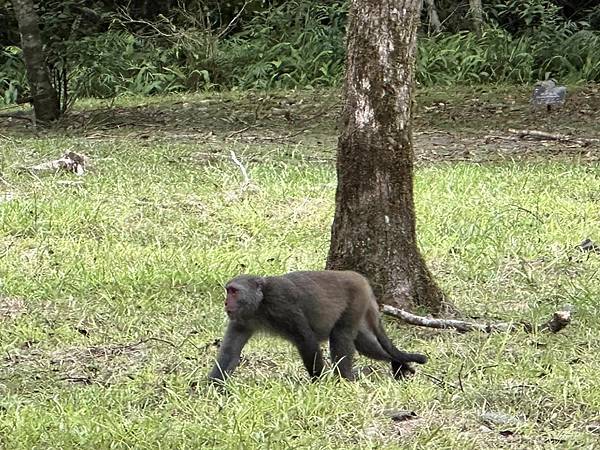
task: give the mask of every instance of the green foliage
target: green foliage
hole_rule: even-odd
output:
[[[109,32],[85,38],[77,42],[72,43],[71,51],[72,55],[71,62],[73,66],[72,76],[78,82],[77,89],[78,93],[83,96],[110,97],[123,93],[144,94],[152,94],[160,92],[168,92],[185,89],[185,74],[168,64],[168,51],[164,49],[153,46],[151,42],[144,42],[137,39],[132,34],[121,32]]]
[[[527,82],[532,78],[533,58],[528,51],[527,42],[523,39],[514,39],[504,30],[494,27],[486,28],[480,37],[468,32],[423,38],[419,46],[416,71],[418,81],[425,85],[465,83],[508,82],[518,83]]]
[[[513,23],[512,27],[517,29],[515,34],[522,35],[536,35],[543,42],[567,36],[569,32],[574,30],[576,25],[568,20],[560,14],[561,8],[549,0],[507,0],[494,6],[499,18],[506,18]]]
[[[556,53],[550,60],[547,66],[549,71],[555,73],[564,73],[567,78],[574,81],[584,80],[589,81],[600,81],[600,33],[585,30],[581,30],[574,33],[566,39],[560,49],[557,49]]]
[[[533,58],[533,69],[537,71],[534,76],[539,79],[540,73],[547,72],[565,75],[577,71],[580,67],[575,66],[564,59],[568,51],[572,49],[572,45],[567,44],[578,30],[582,29],[586,24],[578,24],[565,19],[560,13],[561,8],[548,0],[510,0],[496,6],[499,16],[504,17],[515,18],[520,24],[515,35],[525,38],[530,52]]]
[[[568,82],[589,81],[600,81],[600,33],[583,29],[569,22],[559,23],[554,20],[532,21],[528,23],[537,23],[539,27],[520,35],[513,35],[504,29],[494,25],[488,25],[480,37],[472,33],[443,34],[431,37],[423,37],[419,43],[416,71],[417,80],[425,85],[465,83],[530,83],[544,78],[546,72],[550,72],[555,77]]]
[[[0,97],[0,105],[3,101],[6,104],[14,103],[23,91],[26,84],[25,68],[22,57],[22,52],[19,47],[9,46],[3,49],[0,53],[0,79],[0,93],[2,93],[2,97]]]
[[[338,85],[342,77],[345,57],[344,30],[347,12],[347,2],[340,0],[329,2],[286,1],[269,4],[254,2],[239,22],[224,25],[215,14],[205,17],[200,3],[174,8],[170,16],[159,15],[153,23],[138,21],[107,11],[96,13],[72,0],[67,2],[45,1],[40,11],[50,66],[57,82],[64,78],[64,69],[68,70],[71,96],[111,97],[122,94],[146,94],[213,89],[286,88]],[[504,0],[491,7],[487,5],[488,22],[480,37],[467,31],[420,37],[417,64],[417,79],[422,85],[488,83],[530,83],[544,78],[547,71],[562,82],[600,81],[600,33],[593,30],[587,22],[567,20],[559,7],[549,0]],[[26,87],[20,55],[12,46],[0,52],[0,102],[11,103]]]
[[[232,78],[230,81],[234,86],[244,88],[252,87],[261,88],[310,86],[335,84],[341,75],[344,55],[344,45],[343,36],[346,13],[346,2],[336,1],[326,5],[297,1],[290,1],[269,10],[256,14],[254,18],[244,25],[243,30],[232,38],[224,42],[220,49],[217,65],[230,68]]]

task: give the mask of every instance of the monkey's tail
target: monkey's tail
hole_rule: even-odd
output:
[[[412,362],[420,364],[424,364],[428,361],[426,356],[418,353],[410,353],[404,352],[396,348],[385,332],[379,319],[375,330],[375,334],[379,343],[383,348],[392,358],[398,362],[405,363]]]

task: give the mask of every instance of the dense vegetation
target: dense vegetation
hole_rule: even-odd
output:
[[[159,1],[141,0],[130,2],[128,10],[119,6],[120,2],[108,1],[85,2],[74,0],[63,2],[45,0],[38,3],[48,60],[57,84],[68,78],[72,97],[110,97],[125,93],[149,94],[194,90],[332,86],[339,82],[343,69],[346,1],[275,1],[257,0],[246,3],[233,1],[225,4],[214,1]],[[432,35],[424,24],[420,36],[417,77],[422,85],[465,83],[526,83],[545,78],[547,72],[564,82],[600,81],[600,6],[594,1],[575,2],[543,0],[512,0],[484,1],[485,25],[480,35],[469,31],[468,2],[437,1],[443,25],[442,34]],[[4,103],[14,102],[27,91],[17,29],[9,2],[0,2],[0,44],[5,47],[0,54],[0,97]],[[425,10],[422,23],[428,23]]]

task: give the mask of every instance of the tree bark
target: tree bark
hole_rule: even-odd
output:
[[[478,34],[476,35],[481,35],[483,24],[483,10],[481,0],[469,0],[470,8],[470,12],[471,18],[473,25],[473,30]]]
[[[440,33],[442,27],[437,10],[435,4],[435,0],[425,0],[427,8],[427,12],[429,23],[429,32],[436,34]]]
[[[347,40],[345,97],[342,115],[342,127],[337,150],[337,177],[336,207],[327,265],[328,269],[353,269],[370,278],[376,295],[381,302],[405,308],[415,305],[424,305],[434,312],[439,311],[443,300],[443,294],[434,281],[417,247],[413,191],[413,153],[411,119],[417,27],[422,4],[420,0],[351,0]]]
[[[59,105],[56,92],[50,81],[48,69],[45,63],[37,13],[32,0],[12,0],[13,7],[18,24],[22,45],[23,55],[29,84],[33,101],[34,112],[36,120],[43,122],[48,122],[57,119],[60,114]]]

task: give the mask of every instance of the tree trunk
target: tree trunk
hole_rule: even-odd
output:
[[[411,117],[417,27],[422,4],[420,0],[352,0],[349,17],[345,87],[345,99],[342,115],[343,123],[337,149],[337,171],[338,181],[335,216],[327,265],[328,269],[354,269],[370,278],[376,295],[381,302],[405,308],[414,305],[424,305],[434,312],[440,309],[444,296],[433,280],[417,248],[413,192],[413,155]]]
[[[34,108],[35,119],[44,122],[52,121],[59,117],[59,105],[56,92],[50,81],[50,77],[43,53],[41,37],[38,22],[38,16],[32,0],[13,0],[13,5],[21,37],[23,55]]]
[[[442,26],[438,15],[434,0],[425,0],[427,8],[427,13],[429,21],[429,32],[436,34],[440,33]]]
[[[470,8],[470,13],[473,25],[473,30],[478,34],[476,35],[481,35],[483,24],[483,10],[481,0],[469,0]]]

